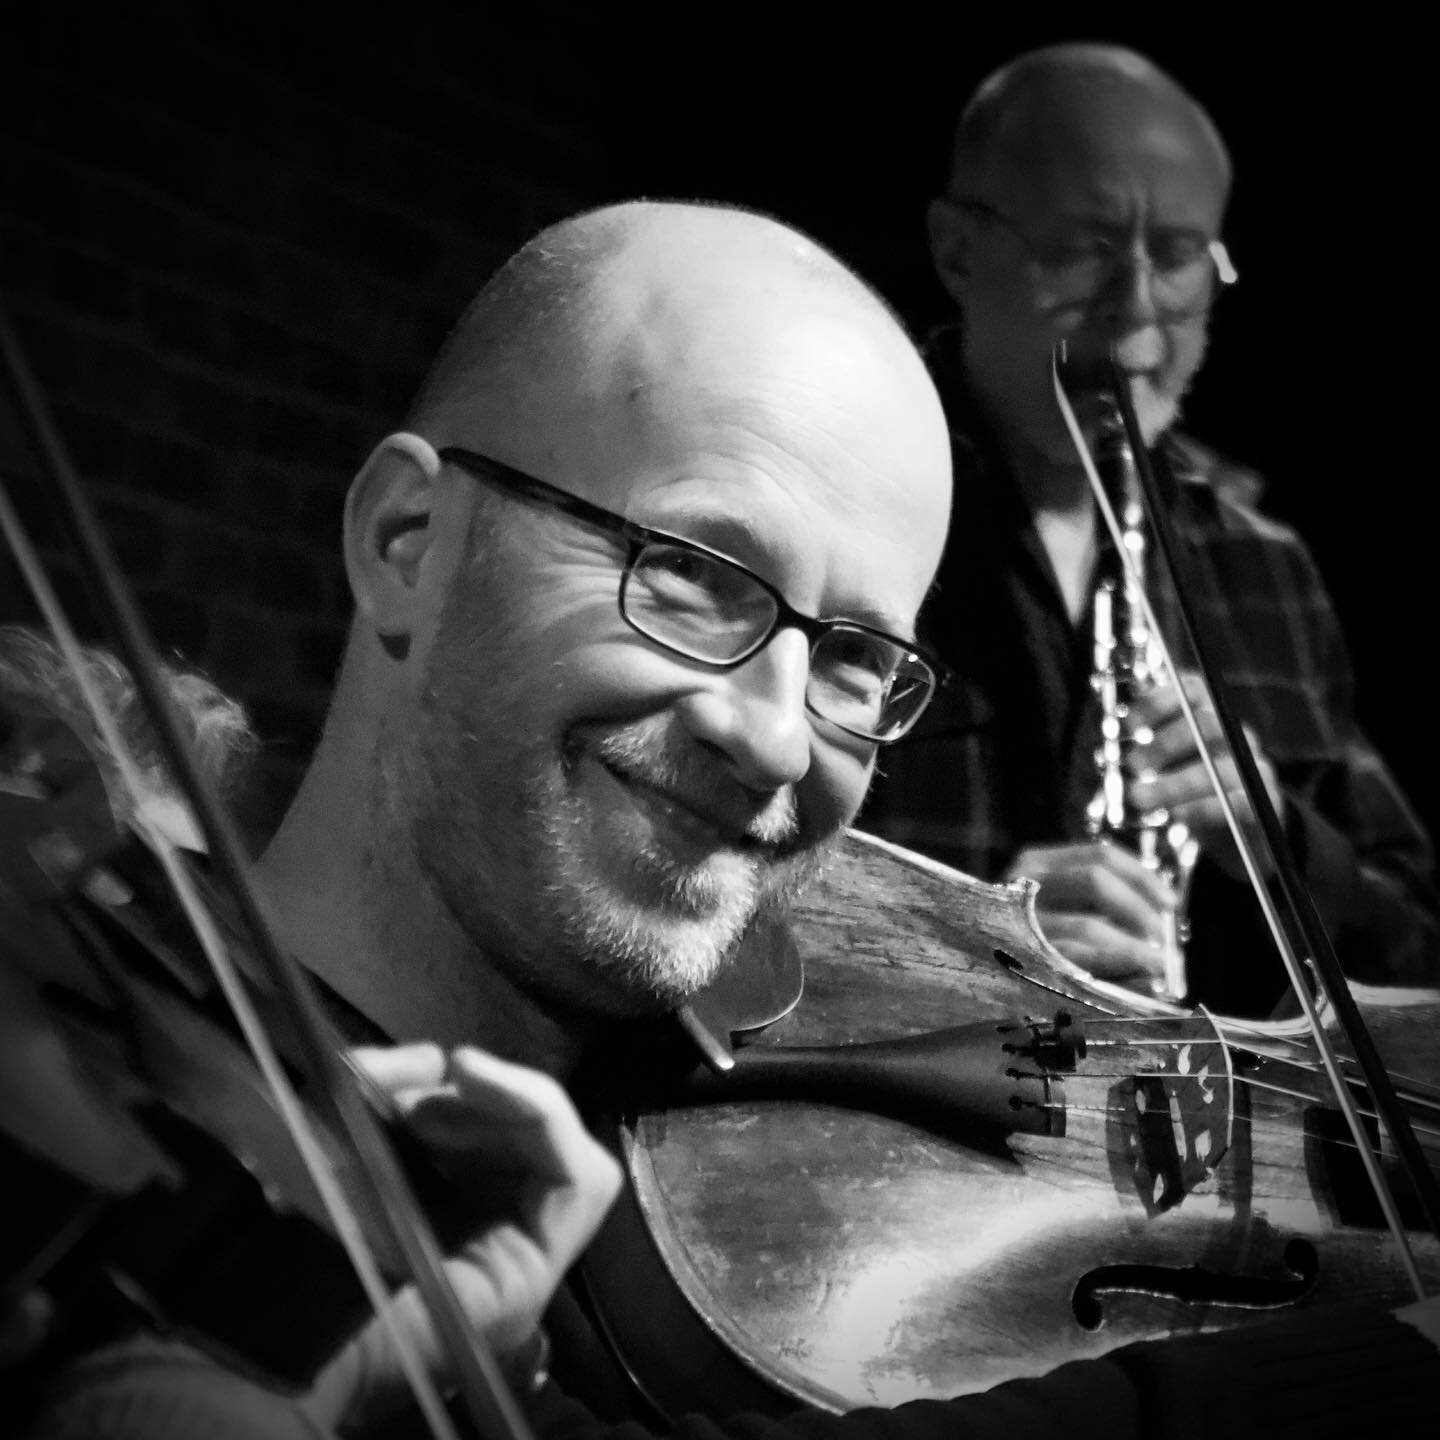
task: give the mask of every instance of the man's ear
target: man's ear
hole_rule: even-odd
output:
[[[962,208],[953,201],[943,196],[932,201],[927,212],[928,231],[933,262],[941,284],[957,304],[964,305],[970,270],[971,228],[969,220]]]
[[[359,471],[348,492],[344,515],[344,554],[347,574],[357,608],[381,637],[399,637],[408,633],[418,620],[426,589],[423,583],[428,570],[440,562],[436,552],[441,531],[436,515],[441,464],[434,448],[421,437],[399,431],[382,440]]]

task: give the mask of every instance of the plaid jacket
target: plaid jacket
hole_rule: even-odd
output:
[[[1440,938],[1431,843],[1383,762],[1355,723],[1351,664],[1336,615],[1308,550],[1292,530],[1259,514],[1239,497],[1254,492],[1254,483],[1183,438],[1167,437],[1152,456],[1175,522],[1179,564],[1238,717],[1256,730],[1287,794],[1287,837],[1348,974],[1371,982],[1434,983],[1440,970]],[[936,366],[951,413],[958,503],[947,552],[922,621],[922,634],[957,672],[910,737],[881,753],[879,774],[859,825],[985,879],[997,879],[1022,845],[1083,837],[1085,806],[1096,788],[1097,702],[1091,684],[1090,622],[1072,626],[1028,512],[1001,465],[962,411],[961,393],[942,363]],[[1253,896],[1201,857],[1192,890],[1191,994],[1218,1007],[1255,1005],[1284,985]],[[1175,597],[1158,586],[1152,600],[1167,640],[1178,643]]]

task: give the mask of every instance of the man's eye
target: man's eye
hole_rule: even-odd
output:
[[[654,551],[645,556],[644,568],[647,578],[672,582],[678,585],[698,585],[708,582],[713,567],[705,558],[692,552],[675,549]]]
[[[744,573],[716,559],[679,547],[656,546],[645,553],[636,569],[637,576],[656,600],[672,606],[692,606],[699,605],[742,608],[755,602],[756,586]]]
[[[873,698],[882,694],[892,678],[895,665],[887,647],[877,645],[870,637],[832,632],[828,639],[824,657],[825,678],[839,690],[856,697]]]
[[[1107,264],[1114,253],[1114,247],[1108,242],[1098,237],[1090,237],[1055,241],[1037,249],[1037,256],[1044,265],[1057,270]]]
[[[1209,252],[1208,242],[1191,235],[1159,236],[1150,246],[1152,261],[1157,268],[1163,270],[1179,270],[1206,259]]]

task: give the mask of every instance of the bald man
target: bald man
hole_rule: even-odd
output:
[[[902,734],[927,701],[935,677],[912,647],[914,618],[938,560],[949,507],[949,451],[941,408],[919,358],[883,305],[827,256],[782,227],[727,210],[639,207],[601,213],[534,243],[490,284],[448,345],[401,431],[380,445],[353,484],[346,510],[345,557],[357,613],[314,766],[260,866],[286,936],[324,980],[391,1033],[451,1042],[478,1038],[501,1053],[566,1070],[600,1020],[674,1006],[711,980],[756,911],[800,882],[860,806],[878,744]]]
[[[1433,985],[1440,966],[1433,860],[1429,839],[1354,719],[1350,663],[1335,613],[1303,542],[1246,503],[1255,483],[1173,429],[1186,392],[1205,359],[1210,307],[1235,275],[1221,238],[1232,173],[1228,154],[1208,115],[1169,77],[1132,51],[1074,44],[1033,52],[1004,67],[981,86],[959,120],[946,192],[930,208],[932,259],[960,319],[934,336],[929,356],[949,414],[955,450],[957,520],[923,628],[959,676],[917,735],[886,760],[863,824],[988,880],[1027,875],[1040,881],[1039,918],[1055,946],[1093,973],[1143,989],[1164,988],[1166,936],[1189,925],[1185,977],[1172,994],[1231,1013],[1267,1015],[1286,987],[1225,819],[1169,682],[1134,703],[1129,735],[1153,728],[1154,742],[1130,748],[1123,825],[1097,824],[1091,808],[1101,788],[1094,601],[1099,576],[1115,573],[1114,555],[1051,387],[1051,352],[1060,340],[1083,356],[1113,354],[1127,380],[1228,694],[1250,738],[1261,777],[1348,974],[1369,981]],[[1168,812],[1198,845],[1185,914],[1177,890],[1124,843],[1124,825]],[[1174,603],[1151,560],[1152,596],[1187,685],[1193,685]],[[1219,745],[1221,782],[1243,822],[1255,825],[1232,757]],[[1208,742],[1219,742],[1218,720],[1203,703],[1197,712]],[[1169,857],[1181,875],[1195,852],[1184,842]]]
[[[256,874],[281,938],[310,969],[355,1039],[476,1044],[580,1087],[619,1022],[661,1020],[723,970],[752,917],[803,883],[859,808],[878,753],[920,719],[937,677],[911,638],[940,551],[950,498],[949,441],[941,405],[921,360],[882,303],[823,250],[775,221],[715,207],[634,204],[579,217],[537,236],[490,281],[441,354],[402,429],[381,443],[351,486],[343,534],[356,611],[330,714],[310,772]],[[1416,1325],[1358,1307],[1289,1327],[1255,1327],[1239,1343],[1145,1346],[971,1399],[848,1416],[730,1419],[724,1392],[678,1433],[751,1436],[1184,1434],[1199,1415],[1228,1416],[1232,1435],[1264,1422],[1260,1391],[1308,1383],[1315,1345],[1331,1345],[1341,1385],[1381,1364],[1395,1418],[1440,1384],[1440,1355]],[[556,1373],[631,1437],[656,1418],[578,1304],[564,1296],[551,1313]],[[553,1382],[529,1398],[541,1437],[612,1432]]]

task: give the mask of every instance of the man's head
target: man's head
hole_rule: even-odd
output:
[[[430,903],[446,909],[470,943],[548,1003],[616,1012],[677,999],[709,980],[757,909],[796,880],[859,807],[876,747],[807,711],[811,640],[786,618],[760,650],[728,669],[683,656],[641,633],[632,573],[628,624],[619,603],[621,577],[636,552],[623,536],[439,455],[450,446],[477,452],[624,519],[710,548],[744,565],[804,617],[843,618],[907,639],[943,545],[949,497],[948,444],[937,398],[911,345],[881,302],[833,258],[785,226],[744,212],[691,205],[632,204],[581,216],[534,239],[492,280],[451,338],[414,404],[405,435],[382,446],[354,484],[347,512],[347,562],[359,611],[329,732],[374,735],[376,832],[407,849]],[[676,550],[650,566],[646,583],[667,604],[692,594],[701,560]]]
[[[1132,395],[1143,427],[1151,438],[1169,425],[1205,353],[1209,301],[1228,260],[1216,249],[1231,181],[1226,149],[1206,114],[1172,79],[1135,53],[1103,46],[1067,45],[1029,53],[994,74],[980,87],[959,120],[946,193],[930,207],[930,235],[939,279],[963,312],[965,371],[990,416],[1007,439],[1063,463],[1072,453],[1050,389],[1050,356],[1056,341],[1067,337],[1083,352],[1103,356],[1113,343],[1121,367],[1132,375]]]

